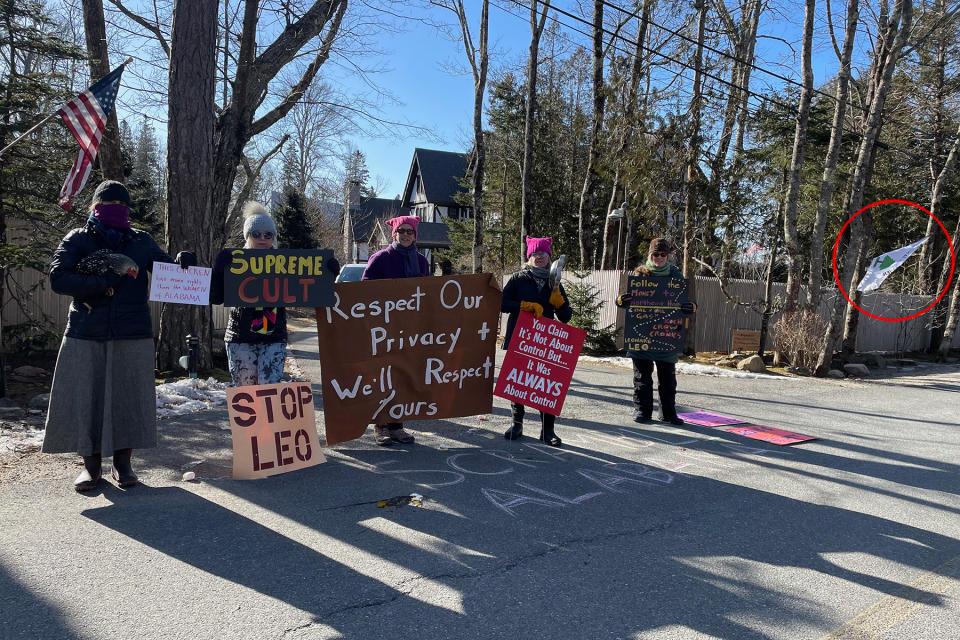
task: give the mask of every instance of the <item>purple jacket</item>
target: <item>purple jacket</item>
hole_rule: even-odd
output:
[[[362,276],[362,280],[370,280],[400,278],[406,277],[405,261],[404,256],[391,245],[371,255],[369,259],[365,270]],[[420,276],[429,276],[429,266],[425,256],[417,253],[420,266]]]

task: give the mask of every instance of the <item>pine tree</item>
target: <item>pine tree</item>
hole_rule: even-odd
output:
[[[317,245],[315,240],[312,236],[311,229],[307,219],[305,198],[294,186],[286,186],[284,190],[283,197],[279,208],[274,215],[277,224],[280,241],[285,248],[296,249],[314,249]]]

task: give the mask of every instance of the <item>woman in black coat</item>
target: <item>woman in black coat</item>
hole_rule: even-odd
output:
[[[68,233],[56,250],[49,270],[51,286],[56,293],[73,297],[54,373],[42,450],[46,453],[80,453],[85,468],[73,483],[77,491],[93,490],[101,477],[102,456],[113,456],[112,478],[122,487],[134,486],[139,480],[131,467],[131,449],[156,447],[155,349],[148,297],[148,276],[155,262],[177,263],[185,269],[197,263],[194,254],[182,251],[174,261],[148,233],[130,228],[129,211],[130,195],[120,182],[106,181],[95,188],[87,224]]]
[[[509,279],[503,291],[501,307],[501,311],[509,314],[502,349],[508,348],[520,311],[527,311],[538,317],[542,316],[568,323],[573,315],[563,285],[551,290],[549,283],[549,275],[552,239],[526,237],[528,262]],[[563,443],[555,433],[555,415],[540,411],[542,427],[539,440],[551,446],[558,447]],[[511,403],[514,424],[503,435],[508,440],[519,439],[522,435],[523,418],[525,413],[524,405],[517,403]]]

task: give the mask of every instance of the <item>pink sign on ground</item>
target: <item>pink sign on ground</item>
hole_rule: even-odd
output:
[[[702,411],[700,412],[679,413],[678,416],[686,422],[703,426],[711,427],[742,424],[746,421],[735,418],[721,415],[709,412]]]
[[[586,335],[584,330],[545,317],[535,318],[530,312],[521,312],[519,316],[498,376],[493,394],[559,417]]]
[[[748,438],[756,439],[783,446],[817,439],[816,437],[790,432],[766,426],[758,425],[749,425],[751,426],[735,427],[725,430],[728,432],[744,436]]]

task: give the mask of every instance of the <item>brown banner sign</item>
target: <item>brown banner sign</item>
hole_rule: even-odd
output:
[[[312,388],[309,382],[288,383],[227,388],[227,404],[234,449],[233,478],[238,479],[255,479],[303,468],[325,462],[325,458],[320,449],[316,428]]]
[[[360,437],[370,424],[464,416],[491,412],[496,339],[501,293],[495,279],[489,274],[378,280],[336,284],[334,305],[316,309],[327,446]]]

